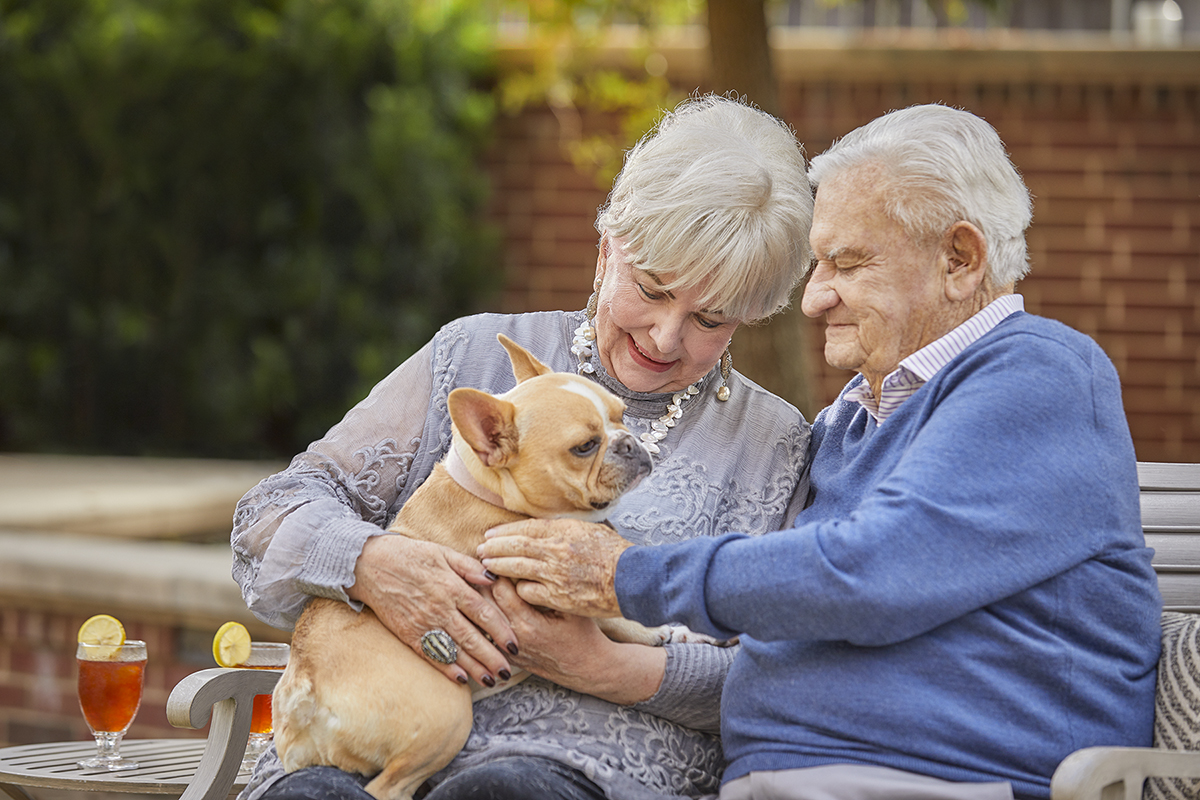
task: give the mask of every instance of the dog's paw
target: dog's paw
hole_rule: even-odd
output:
[[[732,647],[738,643],[737,637],[723,640],[707,635],[695,632],[684,626],[661,626],[666,632],[666,639],[663,644],[672,643],[679,644],[683,643],[704,644],[720,647]]]
[[[607,618],[596,620],[603,632],[615,641],[643,644],[650,646],[661,646],[674,643],[699,643],[722,647],[729,647],[737,644],[737,639],[719,640],[713,637],[697,633],[684,626],[663,625],[649,628],[622,618]]]

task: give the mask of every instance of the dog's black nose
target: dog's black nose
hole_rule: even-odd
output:
[[[602,510],[608,507],[611,504],[608,502],[598,502],[594,501],[590,503],[592,507],[597,510]]]
[[[635,439],[631,436],[623,436],[615,443],[614,452],[620,456],[627,456],[631,454],[635,445]]]

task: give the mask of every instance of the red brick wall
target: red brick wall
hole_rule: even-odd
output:
[[[943,102],[973,111],[994,123],[1035,197],[1034,222],[1028,236],[1033,272],[1018,286],[1031,312],[1055,318],[1096,338],[1115,363],[1123,381],[1127,414],[1140,460],[1200,461],[1200,126],[1200,90],[1196,87],[1039,85],[1009,86],[934,84],[906,87],[821,83],[788,86],[786,90],[787,115],[815,154],[837,135],[891,108],[922,102]],[[842,375],[827,374],[823,392],[828,400],[843,383]],[[850,98],[844,106],[828,102],[831,95]]]
[[[796,129],[810,156],[822,152],[836,137],[895,107],[939,101],[979,113],[997,128],[1035,197],[1034,222],[1029,234],[1032,274],[1018,286],[1030,311],[1057,319],[1095,337],[1117,366],[1123,382],[1126,411],[1139,459],[1151,461],[1200,461],[1200,53],[1001,54],[966,51],[783,52],[782,115]],[[571,167],[559,148],[559,122],[548,110],[537,109],[501,120],[490,166],[495,188],[494,213],[505,231],[507,280],[500,306],[506,311],[582,307],[589,292],[595,257],[594,217],[607,192]],[[824,364],[820,326],[809,324],[811,363],[820,365],[818,400],[828,404],[850,376]],[[609,121],[585,118],[585,132]],[[677,82],[692,89],[686,69]]]
[[[593,225],[599,207],[604,201],[608,190],[598,186],[596,180],[573,167],[560,148],[558,119],[546,109],[535,109],[516,117],[503,117],[498,120],[489,168],[492,185],[492,216],[501,226],[505,237],[504,258],[505,280],[501,306],[506,312],[582,308],[590,292],[597,251],[597,235]],[[593,131],[609,121],[599,118],[591,118],[588,127]]]

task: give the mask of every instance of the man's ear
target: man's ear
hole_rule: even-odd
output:
[[[987,244],[983,233],[974,225],[965,221],[959,221],[950,228],[945,237],[946,279],[945,288],[947,299],[953,302],[963,302],[974,296],[987,277],[988,266],[987,253]]]
[[[515,408],[511,403],[478,390],[467,388],[457,388],[448,395],[448,410],[454,425],[460,435],[474,451],[486,467],[494,468],[506,466],[518,452],[518,434],[515,422]]]
[[[551,372],[552,370],[537,359],[529,352],[503,334],[498,334],[497,338],[508,353],[512,366],[515,378],[518,383],[533,377]]]

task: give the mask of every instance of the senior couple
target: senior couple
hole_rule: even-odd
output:
[[[600,237],[593,295],[584,311],[478,316],[454,321],[380,384],[323,438],[245,496],[234,520],[235,573],[251,609],[267,623],[289,628],[311,595],[368,606],[416,653],[429,631],[443,631],[457,643],[457,659],[436,665],[450,679],[502,686],[516,667],[535,676],[475,703],[473,731],[463,751],[422,789],[427,800],[538,798],[584,800],[719,796],[723,800],[1048,798],[1050,775],[1067,753],[1089,745],[1150,745],[1161,600],[1140,526],[1135,460],[1116,373],[1096,343],[1060,324],[1026,313],[1013,286],[1028,270],[1024,236],[1031,219],[1031,197],[992,127],[970,113],[932,104],[893,112],[843,137],[808,167],[791,131],[766,114],[726,98],[702,96],[677,108],[631,151],[596,222]],[[445,398],[456,385],[504,392],[514,383],[496,333],[504,332],[556,370],[585,373],[627,402],[626,423],[654,452],[655,470],[619,504],[609,527],[566,520],[520,522],[491,531],[478,560],[381,530],[445,453],[451,438]],[[800,308],[825,323],[827,361],[857,374],[810,428],[795,409],[732,371],[727,347],[737,327],[778,312],[807,272]],[[320,766],[285,774],[272,750],[258,764],[244,800],[366,799],[363,777]],[[673,622],[740,644],[726,649],[693,642],[650,647],[608,641],[592,618],[619,614],[652,625]]]

